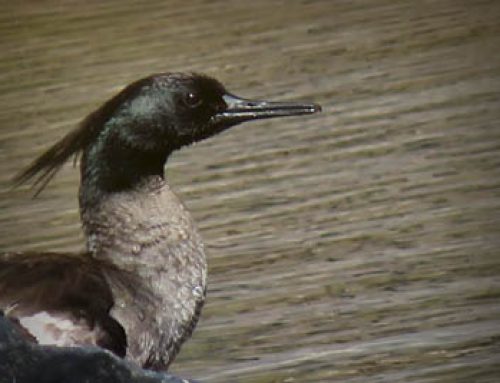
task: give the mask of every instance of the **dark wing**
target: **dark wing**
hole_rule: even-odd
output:
[[[104,266],[87,254],[28,253],[0,253],[0,308],[11,321],[26,335],[26,339],[37,343],[64,346],[93,345],[105,348],[120,356],[124,356],[126,352],[126,337],[123,329],[118,322],[108,315],[113,303],[113,297],[107,281],[102,272]]]

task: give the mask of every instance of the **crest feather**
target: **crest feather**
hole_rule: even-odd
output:
[[[129,85],[118,93],[89,115],[80,123],[78,127],[69,133],[40,156],[25,169],[14,177],[13,181],[16,186],[32,181],[32,187],[36,189],[34,196],[37,196],[45,187],[71,156],[75,155],[75,162],[80,154],[96,139],[103,129],[105,124],[119,107],[127,100],[135,96],[143,86],[152,82],[154,76],[150,76],[139,80]]]

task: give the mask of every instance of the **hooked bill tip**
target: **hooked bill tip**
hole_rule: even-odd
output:
[[[311,113],[317,113],[322,111],[322,109],[321,105],[317,104],[312,104],[311,111]]]

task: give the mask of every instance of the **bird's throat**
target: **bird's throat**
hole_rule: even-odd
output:
[[[152,176],[163,178],[164,174],[164,166],[170,152],[163,147],[159,150],[148,150],[132,145],[118,135],[108,133],[103,137],[85,150],[82,156],[81,169],[81,181],[79,195],[80,208],[81,212],[100,203],[111,194],[132,191],[145,182]]]

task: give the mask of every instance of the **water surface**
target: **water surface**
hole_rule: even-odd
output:
[[[78,173],[69,163],[38,198],[32,200],[29,188],[11,189],[10,178],[125,84],[150,73],[164,71],[200,71],[219,78],[231,91],[246,97],[314,101],[324,105],[321,115],[246,124],[174,155],[167,168],[167,179],[193,212],[208,246],[210,268],[208,301],[193,339],[186,344],[171,371],[210,382],[496,382],[500,373],[500,20],[500,2],[326,1],[115,1],[45,1],[3,2],[0,17],[0,250],[43,250],[76,251],[83,249],[76,200]]]

